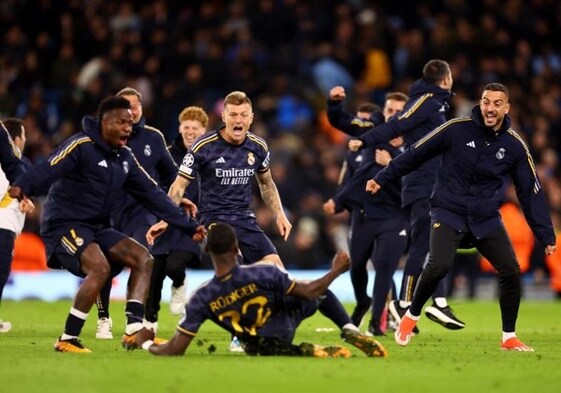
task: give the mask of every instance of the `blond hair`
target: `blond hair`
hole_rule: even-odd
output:
[[[252,106],[251,100],[249,98],[244,92],[240,91],[233,91],[227,95],[224,100],[224,106],[229,105],[227,104],[236,105],[241,105],[247,103],[251,106]]]

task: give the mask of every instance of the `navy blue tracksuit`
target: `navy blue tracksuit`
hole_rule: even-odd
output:
[[[544,246],[555,244],[555,237],[547,203],[527,146],[516,132],[510,128],[510,119],[507,114],[500,129],[496,132],[484,125],[480,108],[475,106],[470,117],[451,120],[420,140],[392,162],[388,167],[378,173],[374,178],[382,187],[394,179],[409,173],[431,158],[442,155],[431,200],[431,213],[432,223],[429,261],[418,284],[410,310],[413,315],[418,315],[437,284],[451,268],[456,250],[462,239],[469,235],[473,236],[475,246],[499,272],[500,297],[503,331],[514,332],[521,294],[520,285],[520,270],[511,244],[500,217],[499,208],[503,201],[502,189],[505,176],[510,176],[516,188],[518,198],[526,218],[535,235]]]
[[[187,234],[192,235],[196,229],[197,223],[186,216],[185,212],[173,203],[139,165],[131,150],[127,147],[116,149],[111,147],[102,139],[97,122],[87,125],[84,129],[68,139],[50,155],[49,159],[37,165],[31,170],[18,178],[14,184],[20,187],[25,195],[33,195],[39,193],[51,184],[44,210],[41,232],[46,245],[50,266],[60,267],[61,260],[50,260],[58,250],[65,249],[77,265],[82,251],[90,241],[96,241],[90,237],[81,236],[73,228],[78,227],[95,234],[104,233],[111,229],[111,215],[115,206],[115,195],[125,190],[154,214],[168,222],[183,229]],[[72,273],[79,273],[79,267],[73,265]],[[60,236],[63,233],[72,233],[71,237]]]
[[[156,239],[151,251],[155,261],[151,279],[150,288],[146,303],[145,317],[148,322],[156,322],[158,319],[158,314],[160,309],[161,295],[164,281],[166,276],[170,277],[173,287],[178,288],[183,285],[186,277],[186,267],[196,267],[200,266],[201,256],[201,250],[200,245],[177,228],[169,227],[161,236]],[[182,136],[178,135],[174,141],[168,148],[170,154],[177,165],[180,165],[187,151],[184,145]],[[184,196],[198,205],[199,203],[200,183],[197,179],[186,188]]]
[[[399,179],[395,181],[381,193],[373,196],[365,191],[366,182],[383,167],[376,163],[374,158],[375,148],[365,148],[356,153],[347,153],[344,175],[341,184],[333,198],[338,211],[344,208],[351,212],[351,228],[349,234],[349,248],[352,265],[350,273],[358,308],[365,308],[371,305],[366,290],[368,279],[366,264],[370,258],[376,271],[372,300],[372,323],[380,323],[387,296],[392,286],[393,275],[406,245],[408,224],[406,215],[401,207],[401,183]],[[357,135],[385,121],[379,111],[374,113],[370,120],[366,120],[355,118],[343,109],[341,101],[328,101],[328,117],[332,125],[351,135]],[[376,148],[387,150],[393,158],[402,152],[394,147],[388,143],[380,143]]]
[[[409,301],[412,297],[418,278],[422,271],[429,249],[430,219],[430,206],[429,199],[434,185],[435,175],[439,162],[439,158],[435,157],[422,164],[402,179],[402,206],[408,211],[410,223],[409,246],[408,258],[406,264],[399,299]],[[358,139],[362,140],[365,146],[373,146],[377,143],[387,141],[400,135],[404,137],[404,148],[409,147],[434,129],[443,124],[446,120],[445,116],[448,109],[448,100],[452,97],[452,93],[437,86],[420,79],[413,84],[409,92],[409,99],[402,112],[385,123],[361,135]],[[433,297],[445,297],[446,292],[444,280],[435,293]]]
[[[401,207],[401,200],[400,195],[401,183],[400,179],[395,180],[379,194],[371,195],[365,191],[365,184],[373,174],[384,168],[374,161],[374,149],[361,149],[362,163],[355,173],[338,191],[334,198],[336,203],[347,207],[351,212],[351,230],[349,234],[349,247],[352,264],[351,271],[351,277],[358,305],[364,306],[369,300],[366,296],[366,287],[368,278],[365,274],[367,261],[371,260],[376,272],[375,280],[373,288],[372,311],[372,323],[379,323],[386,302],[387,296],[392,286],[393,275],[406,246],[408,227],[407,215]],[[400,150],[388,144],[383,144],[377,147],[386,150],[394,157],[400,154]]]

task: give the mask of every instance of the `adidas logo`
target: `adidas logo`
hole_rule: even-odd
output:
[[[471,142],[466,143],[466,147],[467,146],[474,148],[476,147],[475,144],[475,142],[473,141],[469,141]]]
[[[222,157],[221,157],[215,161],[217,162],[215,163],[224,163],[226,162],[224,158]]]
[[[108,166],[106,161],[104,160],[103,160],[99,162],[98,165],[99,166],[107,168]]]
[[[404,229],[400,231],[398,235],[399,236],[407,236],[407,233],[405,229]]]

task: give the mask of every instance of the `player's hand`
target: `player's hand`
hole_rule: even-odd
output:
[[[350,268],[351,263],[350,261],[350,257],[348,253],[344,251],[338,251],[334,257],[332,261],[332,265],[331,270],[337,273],[337,274],[341,274],[349,270]]]
[[[20,202],[19,207],[20,211],[24,213],[25,214],[31,213],[35,210],[35,206],[31,199],[24,197]]]
[[[10,186],[8,189],[8,193],[11,198],[16,199],[21,202],[24,197],[24,195],[20,187],[16,186]]]
[[[381,149],[376,149],[374,157],[375,161],[377,164],[385,167],[386,166],[391,162],[392,158],[390,154],[387,150]]]
[[[168,227],[168,223],[164,221],[160,221],[150,227],[146,234],[146,239],[148,244],[151,246],[154,244],[154,240],[158,237],[162,235],[167,229]]]
[[[553,254],[556,250],[556,245],[548,245],[545,249],[545,255],[549,255]]]
[[[330,199],[326,201],[323,205],[323,210],[326,215],[334,215],[336,212],[336,205],[333,199],[331,197]]]
[[[360,140],[355,139],[351,139],[348,143],[348,147],[351,151],[355,152],[359,150],[363,147],[363,142]]]
[[[155,336],[154,330],[143,327],[136,335],[135,340],[136,345],[140,347],[141,347],[143,343],[149,340],[153,340]]]
[[[392,146],[396,148],[397,148],[403,145],[404,141],[402,136],[398,136],[398,137],[391,139],[388,143]]]
[[[192,238],[195,242],[200,243],[207,235],[207,231],[203,225],[199,225],[196,229],[195,233],[193,234]]]
[[[366,186],[366,191],[371,193],[374,194],[378,192],[381,188],[381,187],[375,180],[371,179],[367,181]]]
[[[329,95],[329,99],[334,101],[338,101],[343,100],[346,96],[344,88],[341,86],[336,86],[331,89]]]
[[[191,217],[196,218],[198,211],[196,204],[189,199],[187,198],[181,198],[180,205],[182,207],[185,209],[186,213],[188,213]]]
[[[280,234],[286,242],[291,232],[292,225],[284,213],[282,213],[277,216],[276,220],[276,224]]]

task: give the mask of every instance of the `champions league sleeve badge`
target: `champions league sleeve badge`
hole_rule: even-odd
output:
[[[191,153],[187,153],[184,157],[180,166],[179,171],[184,173],[190,176],[193,172],[193,169],[191,168],[194,163],[194,157]]]
[[[183,157],[182,165],[187,167],[191,167],[194,163],[194,157],[191,153],[187,153],[189,154],[186,154],[184,158]]]

